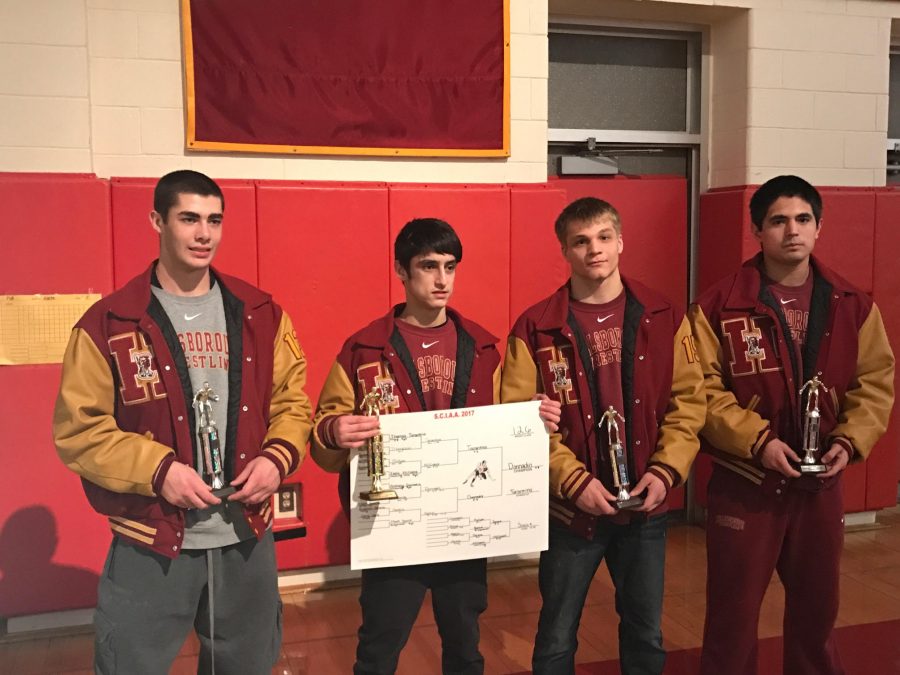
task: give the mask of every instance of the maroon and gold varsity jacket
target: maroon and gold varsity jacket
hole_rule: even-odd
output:
[[[894,359],[878,308],[868,296],[812,257],[813,289],[802,364],[798,362],[785,317],[771,291],[761,282],[762,253],[746,261],[736,274],[721,281],[698,298],[689,311],[705,378],[709,414],[702,433],[715,462],[760,485],[768,472],[756,461],[758,452],[781,430],[787,430],[787,438],[780,438],[799,454],[802,443],[800,389],[815,374],[829,390],[819,398],[821,445],[826,451],[834,441],[846,447],[852,461],[864,460],[886,428],[893,401]]]
[[[66,465],[82,477],[83,487],[93,508],[107,517],[114,534],[172,558],[180,551],[184,526],[184,511],[158,496],[166,474],[173,460],[195,467],[196,440],[192,390],[183,352],[169,319],[150,289],[155,262],[145,273],[91,307],[74,327],[64,359],[61,384],[54,414],[53,433],[59,455]],[[228,334],[228,370],[229,396],[227,434],[223,448],[225,476],[230,481],[254,458],[261,455],[273,461],[283,478],[299,468],[311,427],[311,405],[304,391],[307,364],[287,314],[265,293],[239,279],[212,272],[221,287]],[[245,506],[246,519],[257,537],[262,537],[272,519],[270,503]]]
[[[350,450],[329,446],[321,436],[323,422],[334,415],[359,414],[363,397],[375,387],[381,389],[381,414],[417,412],[425,409],[420,380],[408,351],[395,324],[403,306],[399,305],[350,337],[345,343],[324,384],[318,403],[311,442],[311,455],[316,463],[328,472],[341,472],[349,465]],[[499,401],[500,357],[496,347],[498,339],[476,324],[467,320],[455,311],[447,308],[448,319],[454,322],[457,333],[456,372],[451,407],[456,408],[490,405]],[[341,493],[344,500],[350,495]]]
[[[634,281],[624,279],[626,302],[622,341],[622,392],[625,403],[625,437],[629,460],[629,474],[634,485],[646,471],[652,471],[670,488],[684,482],[699,448],[698,434],[706,414],[701,373],[688,322],[680,311],[660,295]],[[550,517],[586,539],[593,535],[597,517],[577,509],[576,501],[594,476],[612,490],[610,459],[605,449],[598,447],[597,427],[587,374],[591,371],[583,366],[589,355],[580,353],[577,337],[578,326],[569,306],[569,284],[525,311],[513,327],[509,337],[500,394],[503,402],[526,401],[541,392],[563,404],[559,433],[551,434],[550,465]],[[665,510],[665,502],[656,511]]]

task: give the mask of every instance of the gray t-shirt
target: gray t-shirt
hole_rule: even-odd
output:
[[[212,416],[216,423],[222,455],[233,449],[225,447],[227,428],[228,392],[228,339],[221,288],[215,283],[209,292],[201,296],[177,296],[155,286],[150,287],[171,321],[184,353],[194,397],[207,383],[219,400],[210,400]],[[193,509],[186,512],[186,528],[183,545],[184,549],[204,549],[221,547],[251,538],[253,534],[243,515],[241,503],[224,501],[221,505],[202,510]],[[207,483],[211,481],[202,465],[203,459],[198,437],[200,414],[195,405],[196,428],[194,437],[198,446],[197,469]]]

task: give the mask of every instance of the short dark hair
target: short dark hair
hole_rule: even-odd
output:
[[[812,209],[817,225],[820,220],[822,212],[822,197],[815,187],[805,180],[795,175],[781,175],[767,181],[757,189],[751,198],[749,206],[751,220],[757,229],[761,229],[766,216],[773,203],[781,197],[799,197],[808,203]]]
[[[394,253],[395,259],[402,267],[408,271],[412,257],[432,253],[453,255],[458,263],[462,261],[463,251],[461,241],[452,227],[445,221],[435,218],[418,218],[410,221],[405,225],[397,236],[394,243]]]
[[[619,213],[609,202],[593,197],[585,197],[576,200],[566,206],[557,218],[555,224],[555,232],[560,244],[565,244],[568,228],[571,223],[576,222],[589,223],[599,218],[606,217],[610,218],[617,233],[621,234],[621,225]]]
[[[219,197],[224,212],[225,204],[224,196],[218,184],[206,175],[192,170],[178,170],[169,173],[160,178],[154,190],[154,210],[161,215],[164,220],[167,216],[169,209],[177,203],[179,194],[189,194]]]

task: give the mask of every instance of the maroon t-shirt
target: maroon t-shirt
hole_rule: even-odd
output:
[[[624,417],[621,372],[622,346],[622,336],[625,308],[625,290],[611,302],[603,304],[592,304],[571,300],[570,304],[578,324],[581,329],[590,352],[598,390],[601,412],[612,406]],[[619,434],[622,444],[626,443],[624,424],[619,420]],[[602,434],[605,447],[608,436],[605,425]]]
[[[811,272],[804,283],[799,286],[786,286],[770,282],[769,287],[774,296],[779,303],[789,326],[794,342],[801,351],[806,341],[807,328],[813,287],[813,275]]]
[[[450,409],[455,379],[457,342],[456,326],[452,321],[448,320],[440,326],[432,328],[422,328],[398,319],[396,324],[409,351],[418,375],[427,410],[443,410]]]

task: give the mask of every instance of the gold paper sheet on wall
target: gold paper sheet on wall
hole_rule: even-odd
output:
[[[61,363],[73,326],[90,306],[101,298],[101,294],[55,294],[51,295],[14,295],[0,296],[0,365],[12,365]]]

